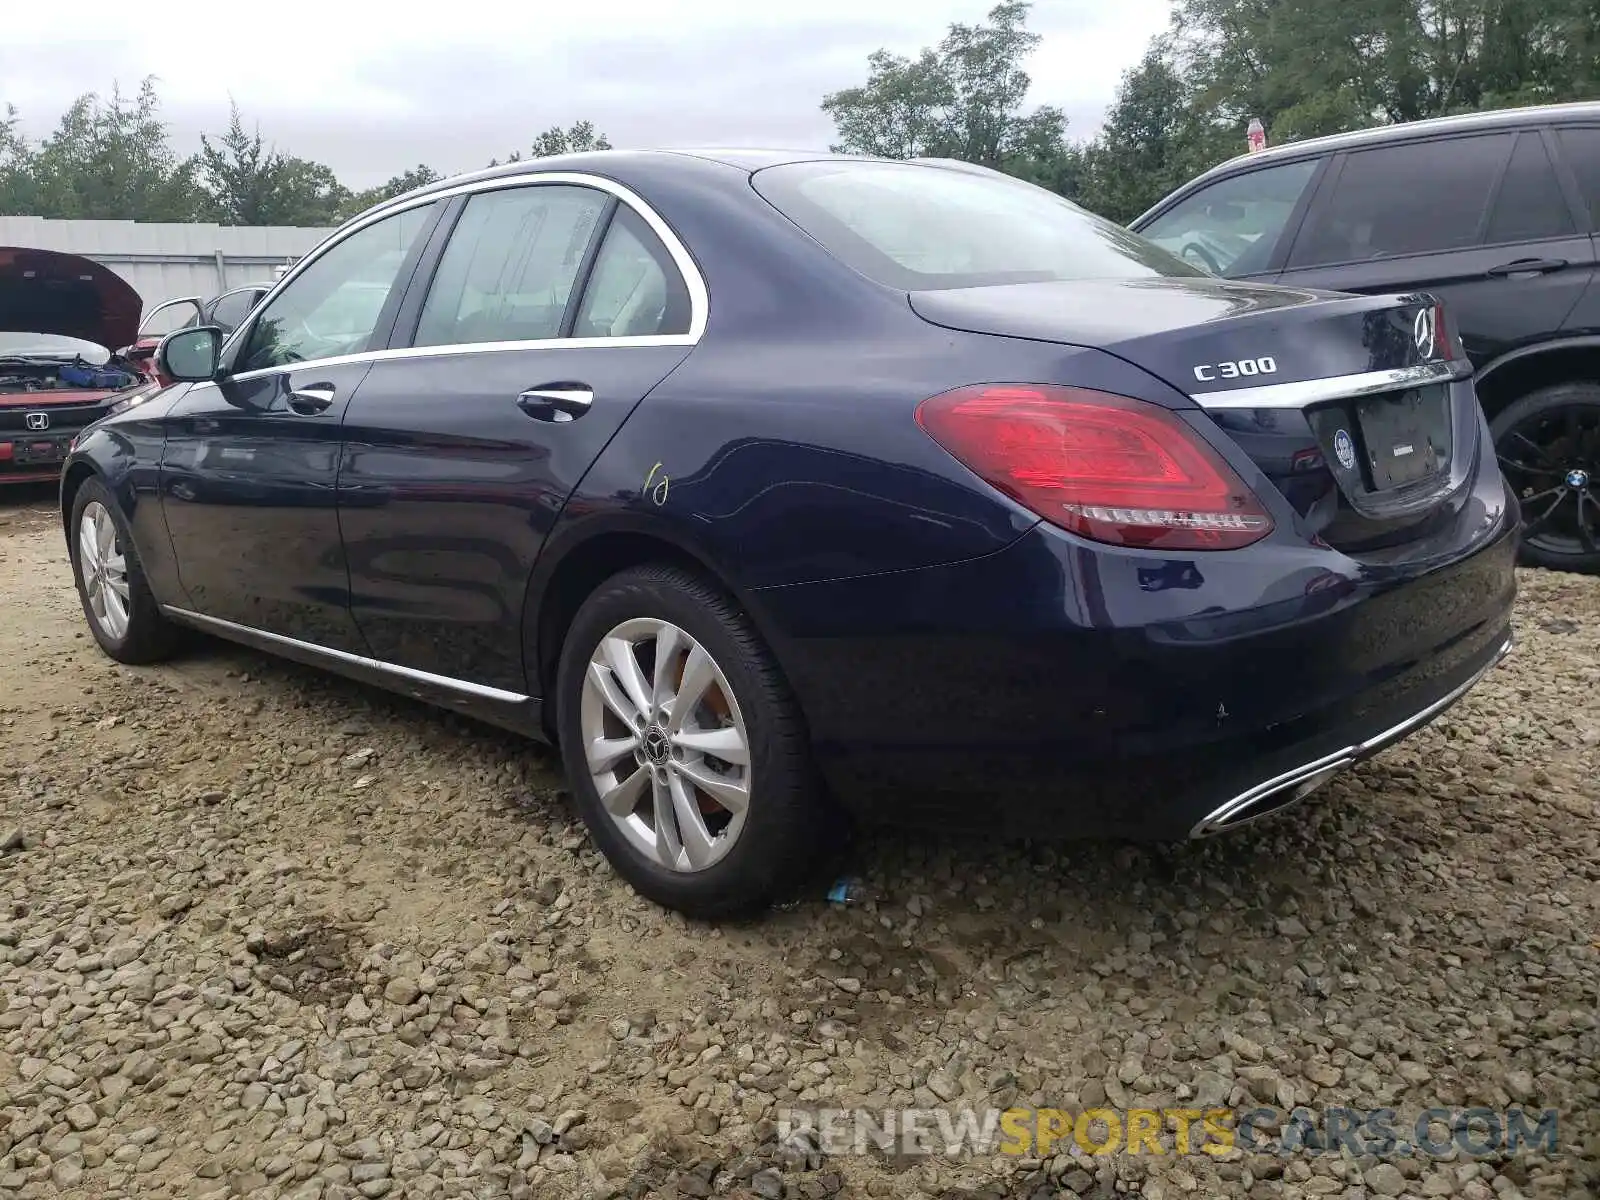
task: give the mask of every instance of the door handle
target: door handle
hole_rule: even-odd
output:
[[[313,415],[323,412],[332,404],[336,390],[331,384],[316,384],[289,391],[287,399],[288,405],[294,411],[302,415]]]
[[[1569,266],[1567,260],[1556,259],[1525,258],[1489,268],[1485,273],[1491,277],[1504,277],[1541,274],[1553,272]]]
[[[565,383],[531,388],[521,393],[517,399],[518,406],[529,416],[540,420],[557,423],[570,422],[588,411],[594,399],[593,390],[585,385]]]

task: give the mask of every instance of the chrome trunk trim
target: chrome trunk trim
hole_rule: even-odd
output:
[[[1241,388],[1192,391],[1188,394],[1206,410],[1247,410],[1265,408],[1303,408],[1330,401],[1443,383],[1470,378],[1471,366],[1463,361],[1445,361],[1402,368],[1294,382],[1259,385]]]

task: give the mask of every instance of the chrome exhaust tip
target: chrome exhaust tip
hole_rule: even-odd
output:
[[[1236,829],[1297,804],[1355,763],[1355,758],[1341,757],[1334,761],[1314,764],[1287,775],[1270,780],[1231,799],[1206,816],[1191,832],[1191,837],[1198,838]]]

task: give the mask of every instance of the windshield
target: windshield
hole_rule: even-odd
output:
[[[907,291],[1029,282],[1200,276],[1203,272],[1142,238],[1043,189],[1004,176],[972,173],[931,166],[869,160],[827,160],[770,167],[752,176],[757,191],[840,260],[879,284]]]
[[[0,357],[37,357],[72,361],[78,358],[92,365],[103,365],[111,357],[108,349],[93,342],[47,333],[0,331]]]

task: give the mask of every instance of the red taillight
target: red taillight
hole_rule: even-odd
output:
[[[916,418],[923,430],[978,476],[1053,524],[1096,541],[1149,548],[1203,550],[1237,548],[1257,541],[1273,530],[1272,520],[1252,492],[1225,461],[1177,417],[1159,406],[1116,395],[1076,388],[1035,385],[975,385],[932,396],[918,407]]]
[[[1443,303],[1436,303],[1434,307],[1434,315],[1435,343],[1441,360],[1449,360],[1453,358],[1453,340],[1449,332]]]

